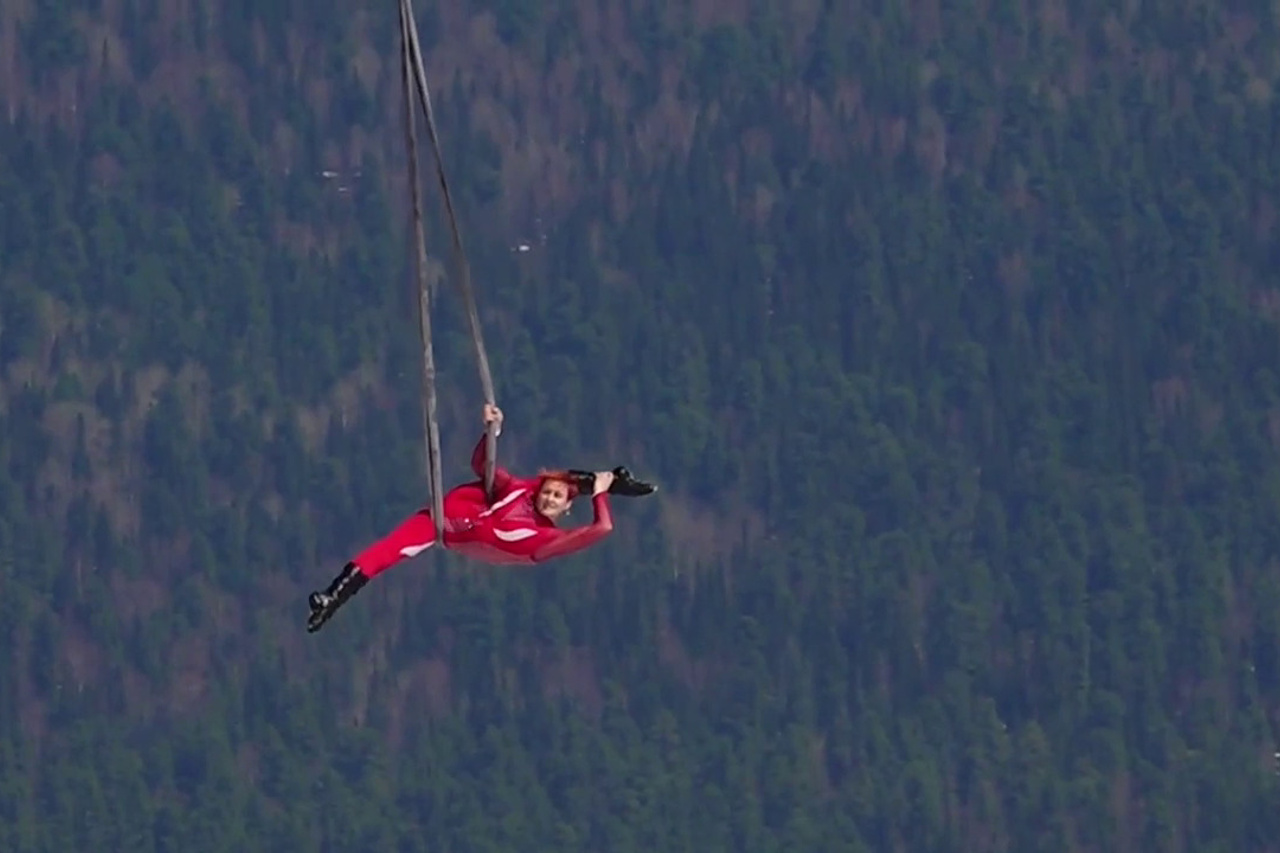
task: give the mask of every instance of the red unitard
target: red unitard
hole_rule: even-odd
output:
[[[483,481],[468,482],[449,491],[443,499],[445,547],[473,559],[490,564],[534,564],[580,551],[600,541],[612,531],[613,524],[607,492],[592,497],[594,516],[592,524],[570,529],[557,528],[554,522],[535,511],[534,502],[544,478],[518,479],[501,467],[495,467],[494,500],[491,505],[486,501]],[[352,561],[364,575],[372,578],[399,562],[417,556],[435,543],[435,527],[428,508],[422,508],[403,521],[389,533],[357,554]],[[477,476],[482,477],[486,458],[486,443],[483,434],[472,455],[471,466]]]

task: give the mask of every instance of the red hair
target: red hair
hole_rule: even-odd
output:
[[[548,480],[552,480],[563,483],[567,488],[568,499],[572,500],[579,495],[579,489],[576,479],[570,475],[567,471],[561,470],[553,470],[541,469],[538,471],[540,480],[538,488],[540,490],[544,482]]]

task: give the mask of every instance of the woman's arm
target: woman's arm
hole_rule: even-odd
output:
[[[503,417],[501,410],[494,406],[485,405],[484,412],[484,422],[486,429],[473,451],[471,462],[472,470],[477,477],[483,479],[485,464],[487,460],[487,429],[490,422],[496,423],[496,430],[495,437],[501,434]],[[493,487],[495,495],[503,493],[510,485],[513,479],[511,473],[500,466],[495,466]]]
[[[540,562],[569,555],[583,550],[599,542],[609,535],[613,529],[613,522],[607,492],[602,491],[593,496],[594,518],[592,524],[560,532],[559,536],[536,551],[533,555],[534,562]]]

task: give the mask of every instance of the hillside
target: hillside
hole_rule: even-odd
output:
[[[507,424],[500,450],[511,467],[632,465],[663,482],[662,499],[618,506],[619,532],[588,555],[531,572],[490,571],[437,555],[388,572],[315,637],[303,634],[304,598],[352,552],[424,500],[393,6],[366,3],[139,0],[19,0],[0,10],[0,610],[0,850],[194,850],[1277,851],[1280,758],[1280,394],[1276,9],[1254,6],[748,2],[418,2],[419,24]],[[442,287],[440,361],[447,479],[463,477],[481,399],[453,291]],[[447,245],[438,220],[428,229],[438,259]]]

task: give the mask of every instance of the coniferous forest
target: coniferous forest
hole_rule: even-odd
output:
[[[306,599],[354,552],[427,501],[395,3],[316,0],[29,0],[0,6],[0,851],[484,851],[825,851],[1261,853],[1280,850],[1280,6],[1270,4],[735,0],[417,0],[426,66],[505,420],[499,460],[511,469],[628,467],[662,484],[656,497],[614,501],[616,532],[587,553],[533,569],[489,568],[433,551],[381,575],[316,635],[305,634]],[[466,321],[448,278],[448,239],[431,174],[425,175],[446,481],[467,479],[482,399]]]

